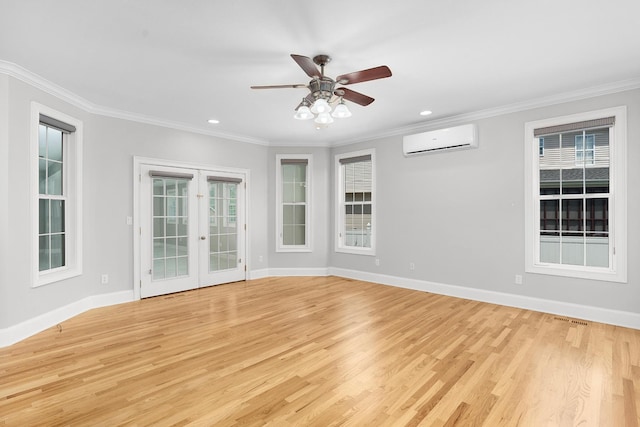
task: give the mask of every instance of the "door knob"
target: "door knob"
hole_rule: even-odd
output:
[[[206,240],[206,237],[205,236],[201,236],[200,239],[201,240]]]

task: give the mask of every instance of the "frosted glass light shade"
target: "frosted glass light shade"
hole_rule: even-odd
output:
[[[330,114],[328,112],[324,112],[319,114],[318,115],[314,121],[319,124],[328,124],[333,122],[334,121]]]
[[[351,117],[352,114],[345,103],[339,103],[335,108],[332,114],[331,115],[336,118],[346,118]]]
[[[302,105],[304,106],[299,107],[296,112],[294,116],[295,119],[300,120],[308,120],[314,118],[314,116],[308,106]]]
[[[316,100],[311,108],[311,112],[315,114],[328,113],[331,111],[331,107],[325,99],[320,98]]]

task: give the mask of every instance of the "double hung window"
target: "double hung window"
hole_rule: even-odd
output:
[[[626,281],[626,109],[620,108],[543,121],[526,123],[527,157],[526,162],[527,220],[527,270],[533,272],[616,281]],[[540,153],[541,140],[544,144],[544,156]],[[539,152],[533,156],[533,149]]]
[[[276,160],[276,196],[277,202],[276,213],[276,250],[280,252],[304,252],[311,251],[310,218],[311,182],[311,169],[312,159],[311,155],[277,155]]]
[[[81,251],[80,227],[81,221],[80,196],[81,122],[63,114],[34,103],[32,107],[32,132],[31,136],[33,189],[33,225],[34,245],[33,266],[34,286],[50,283],[80,274],[81,270]]]
[[[337,205],[336,222],[337,228],[336,251],[360,254],[375,255],[375,150],[366,150],[360,152],[343,154],[336,156],[336,185]]]

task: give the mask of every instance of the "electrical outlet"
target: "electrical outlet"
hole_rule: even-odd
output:
[[[415,263],[411,262],[409,264],[409,270],[411,270],[411,271],[415,270]]]
[[[375,264],[376,266],[380,266],[380,261],[377,257],[375,260]]]
[[[515,275],[515,278],[514,283],[517,285],[522,285],[523,283],[523,276],[521,275]]]
[[[263,257],[261,254],[258,259],[258,260],[261,264],[263,261]]]
[[[108,284],[109,280],[108,274],[102,274],[101,277],[101,284]]]

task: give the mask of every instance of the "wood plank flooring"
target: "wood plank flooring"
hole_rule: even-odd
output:
[[[183,426],[454,426],[638,426],[640,401],[640,331],[568,319],[552,315],[334,277],[272,278],[212,287],[92,310],[12,346],[0,350],[0,426],[107,426],[126,425]]]

